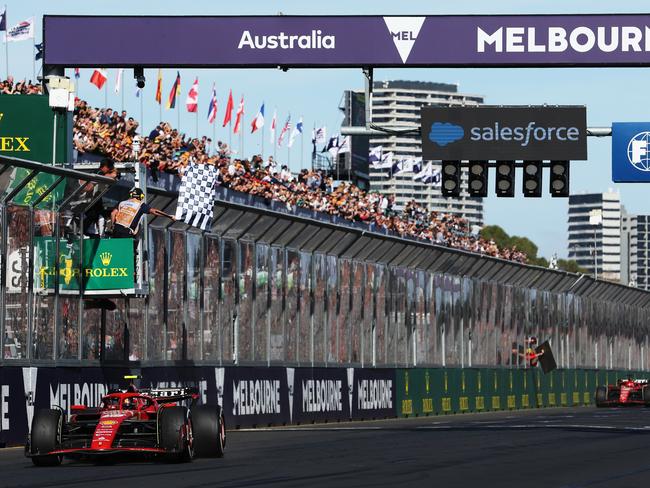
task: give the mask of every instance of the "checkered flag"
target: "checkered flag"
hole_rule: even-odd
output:
[[[211,224],[213,216],[213,210],[215,195],[216,184],[218,175],[218,169],[215,165],[199,164],[192,162],[186,168],[181,181],[175,217],[177,219],[205,231]]]

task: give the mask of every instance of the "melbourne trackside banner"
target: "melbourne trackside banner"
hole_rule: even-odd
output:
[[[394,369],[379,369],[347,368],[349,391],[349,398],[351,406],[351,418],[356,419],[371,419],[392,417],[396,416],[396,381]]]
[[[287,368],[287,379],[289,388],[290,402],[293,406],[290,414],[292,423],[303,423],[315,421],[346,420],[350,419],[351,401],[347,370],[342,368]]]
[[[93,67],[97,66],[190,67],[364,66],[589,66],[650,65],[650,14],[598,15],[345,16],[230,16],[226,17],[118,16],[44,16],[44,63],[50,65]],[[139,39],[125,50],[124,39]],[[111,32],[111,36],[98,36],[96,32]],[[204,39],[219,39],[210,44]]]
[[[442,107],[422,107],[421,114],[422,153],[425,160],[500,160],[537,160],[587,160],[587,139],[586,108],[582,106],[506,106]]]
[[[290,400],[287,378],[286,367],[232,367],[230,368],[215,368],[215,380],[217,384],[218,397],[224,407],[224,412],[231,426],[241,426],[283,424],[290,422]]]

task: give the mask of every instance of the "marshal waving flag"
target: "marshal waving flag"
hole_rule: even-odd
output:
[[[263,102],[256,116],[253,120],[251,124],[251,133],[253,133],[257,130],[264,126],[264,104]]]
[[[211,124],[215,122],[217,111],[217,105],[216,88],[214,83],[213,82],[212,94],[209,105],[208,114],[208,123]]]
[[[34,19],[33,17],[21,22],[16,25],[10,29],[6,31],[5,36],[5,42],[17,42],[25,40],[34,38]],[[6,15],[7,14],[3,13],[2,20],[5,24],[6,29]]]
[[[90,83],[94,84],[97,88],[101,90],[107,80],[107,74],[106,70],[102,69],[95,69],[92,74],[90,79]]]
[[[187,96],[186,103],[187,111],[191,113],[198,113],[198,102],[199,86],[198,77],[196,77],[195,81],[189,91]]]
[[[175,219],[204,230],[209,228],[212,222],[213,216],[213,210],[219,171],[216,166],[209,164],[199,164],[195,162],[191,162],[186,168],[182,177],[179,191]]]
[[[276,130],[277,120],[277,109],[275,109],[269,130],[270,134],[270,141],[272,145],[275,145]]]
[[[177,72],[177,76],[171,89],[166,106],[167,109],[171,109],[175,108],[176,98],[180,94],[181,86],[181,79],[180,74],[181,73]]]
[[[280,148],[284,139],[284,137],[291,127],[290,118],[291,120],[291,115],[289,114],[284,125],[282,129],[277,143]]]
[[[238,133],[241,127],[241,123],[244,112],[244,96],[242,95],[236,114],[236,118],[234,130],[234,134]]]

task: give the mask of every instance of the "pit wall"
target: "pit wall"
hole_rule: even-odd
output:
[[[527,408],[586,405],[592,404],[596,385],[616,382],[616,378],[628,376],[644,377],[642,373],[616,371],[558,370],[546,375],[539,370],[513,369],[441,368],[415,368],[409,369],[254,367],[167,366],[139,368],[99,367],[76,368],[58,367],[0,367],[0,446],[20,445],[24,442],[35,410],[58,405],[68,412],[73,404],[96,406],[109,389],[125,387],[124,374],[140,374],[139,387],[195,386],[199,392],[200,402],[223,405],[228,427],[232,428],[420,416]]]

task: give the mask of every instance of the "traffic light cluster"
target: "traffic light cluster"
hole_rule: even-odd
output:
[[[569,161],[551,161],[547,163],[540,161],[524,161],[520,163],[513,161],[497,161],[493,164],[486,161],[471,161],[467,162],[453,161],[442,161],[442,195],[450,197],[459,197],[462,185],[462,170],[465,166],[468,171],[467,192],[473,197],[488,197],[488,171],[490,167],[495,168],[495,192],[498,197],[515,197],[515,171],[518,166],[523,170],[522,190],[525,197],[538,198],[542,196],[543,168],[548,167],[550,171],[549,191],[552,197],[569,197]]]

